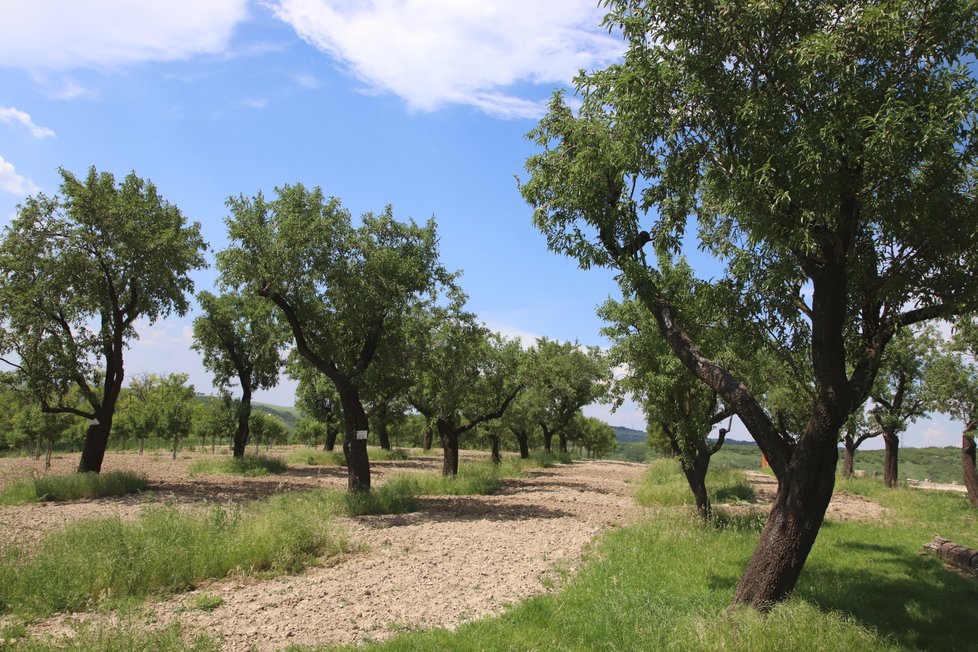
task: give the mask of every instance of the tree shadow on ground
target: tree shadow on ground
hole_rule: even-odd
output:
[[[419,513],[424,514],[430,522],[461,521],[520,521],[545,519],[576,518],[573,513],[536,504],[509,504],[487,501],[485,497],[459,496],[438,496],[418,498]]]
[[[832,555],[831,563],[814,559],[806,566],[796,592],[798,596],[810,601],[827,610],[841,611],[910,649],[933,650],[974,650],[974,611],[978,601],[978,583],[946,569],[936,558],[912,552],[901,546],[840,540],[825,544],[820,555]]]

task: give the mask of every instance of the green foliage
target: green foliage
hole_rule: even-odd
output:
[[[282,444],[287,441],[289,434],[288,430],[282,420],[276,417],[261,411],[253,411],[249,418],[249,425],[251,433],[251,437],[257,446],[261,444]]]
[[[60,195],[29,197],[18,209],[18,215],[5,231],[0,250],[0,299],[6,329],[0,348],[16,353],[20,360],[14,367],[15,383],[27,389],[42,406],[107,423],[123,383],[123,351],[136,336],[135,323],[138,318],[153,322],[172,313],[183,315],[188,308],[187,294],[194,288],[188,273],[205,266],[199,224],[188,225],[179,210],[159,196],[155,186],[131,173],[118,186],[110,173],[97,173],[94,166],[82,180],[62,168]],[[69,391],[74,386],[88,407],[83,409]]]
[[[270,388],[277,384],[279,371],[284,363],[281,352],[286,334],[274,317],[274,307],[268,301],[257,296],[231,292],[216,296],[208,292],[200,292],[197,297],[203,313],[194,320],[194,349],[201,353],[204,366],[213,373],[215,386],[226,390],[235,379],[250,395],[251,391]]]
[[[371,460],[378,461],[400,461],[410,459],[410,453],[404,449],[395,448],[388,450],[380,448],[369,449],[369,456]]]
[[[260,455],[247,455],[240,458],[207,458],[196,461],[190,465],[189,471],[191,475],[200,474],[223,474],[242,475],[248,477],[257,477],[272,474],[279,474],[286,471],[286,462],[279,458]]]
[[[97,604],[189,589],[209,578],[222,577],[232,572],[297,572],[317,558],[340,553],[346,545],[329,517],[338,511],[339,495],[335,492],[306,492],[281,495],[240,508],[215,507],[207,511],[192,511],[175,507],[149,507],[134,522],[110,517],[74,522],[42,539],[30,553],[7,548],[0,558],[0,612],[15,612],[37,616],[89,608]]]
[[[903,482],[907,479],[924,480],[941,483],[962,483],[960,448],[954,447],[941,448],[929,447],[927,448],[900,448],[899,480]],[[883,474],[884,450],[859,450],[855,456],[854,469],[865,471],[868,476]]]
[[[120,496],[145,491],[148,485],[147,477],[129,472],[115,471],[101,474],[91,473],[79,473],[67,475],[54,475],[42,476],[35,479],[16,482],[9,485],[0,492],[0,504],[9,505],[43,501],[61,501],[98,498],[112,496]]]
[[[530,464],[543,468],[551,468],[555,463],[568,464],[572,463],[573,459],[572,455],[568,452],[562,452],[558,451],[548,453],[542,450],[535,450],[530,453],[528,460]]]

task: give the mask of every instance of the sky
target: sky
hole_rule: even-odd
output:
[[[460,283],[470,297],[469,307],[492,329],[529,342],[540,336],[606,346],[594,308],[618,291],[611,271],[578,269],[576,262],[550,252],[517,188],[527,159],[536,149],[526,139],[555,88],[569,88],[577,71],[603,68],[622,55],[624,44],[600,25],[603,13],[596,0],[77,0],[4,0],[0,7],[0,224],[7,224],[26,195],[58,192],[60,166],[82,176],[91,165],[120,179],[131,171],[155,184],[162,196],[201,226],[212,255],[226,247],[225,202],[232,195],[273,194],[276,187],[299,182],[338,197],[355,216],[392,205],[396,218],[438,221],[442,262],[450,269],[463,271]],[[190,347],[193,312],[150,324],[143,322],[126,358],[127,374],[185,372],[198,391],[212,392],[211,377]],[[958,445],[961,426],[939,418],[916,425],[904,438],[904,445]],[[628,402],[612,415],[607,406],[592,406],[585,411],[612,424],[645,429],[640,409]],[[294,383],[285,381],[255,400],[292,406]],[[197,290],[214,290],[217,274],[212,268],[193,274]]]

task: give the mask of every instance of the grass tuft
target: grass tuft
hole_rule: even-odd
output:
[[[409,459],[410,455],[408,450],[398,448],[394,448],[389,450],[381,448],[370,448],[368,454],[371,461],[400,461]]]
[[[4,641],[0,638],[0,649],[11,652],[61,652],[69,650],[75,652],[132,652],[152,650],[154,652],[218,652],[221,648],[219,642],[206,635],[199,635],[191,639],[185,637],[178,623],[173,623],[160,629],[147,630],[135,622],[129,621],[124,623],[98,627],[82,624],[77,625],[71,634],[64,635],[61,639],[40,641],[23,638]]]
[[[215,507],[205,512],[168,506],[146,509],[134,522],[111,517],[74,522],[42,539],[30,553],[8,548],[0,552],[0,611],[42,616],[61,611],[78,611],[105,602],[120,602],[154,593],[169,593],[191,589],[205,579],[222,577],[231,573],[296,572],[320,557],[338,554],[345,549],[345,541],[329,519],[338,509],[337,492],[286,493],[240,508]]]
[[[149,483],[145,476],[128,472],[117,471],[104,473],[80,473],[44,476],[31,480],[24,480],[11,484],[0,493],[0,504],[10,505],[44,501],[62,501],[117,496],[144,491]]]
[[[557,464],[569,464],[573,462],[573,458],[571,454],[567,452],[561,452],[557,451],[548,453],[541,450],[535,450],[529,454],[528,462],[537,467],[544,468],[550,468]]]
[[[314,451],[298,452],[290,454],[287,459],[288,464],[314,466],[346,466],[345,455],[341,452],[316,450]]]
[[[379,486],[373,487],[369,493],[352,493],[348,492],[344,494],[344,506],[347,515],[352,517],[369,515],[388,514],[397,514],[411,512],[416,510],[417,485],[405,476],[396,476]]]
[[[198,460],[191,465],[189,471],[191,475],[200,474],[221,474],[242,475],[248,477],[257,477],[283,473],[287,468],[285,461],[280,458],[261,455],[255,455],[239,458],[209,458]]]

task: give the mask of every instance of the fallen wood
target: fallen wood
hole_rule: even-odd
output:
[[[923,546],[924,551],[936,556],[947,564],[978,579],[978,550],[957,544],[940,537],[936,537],[931,541]]]

